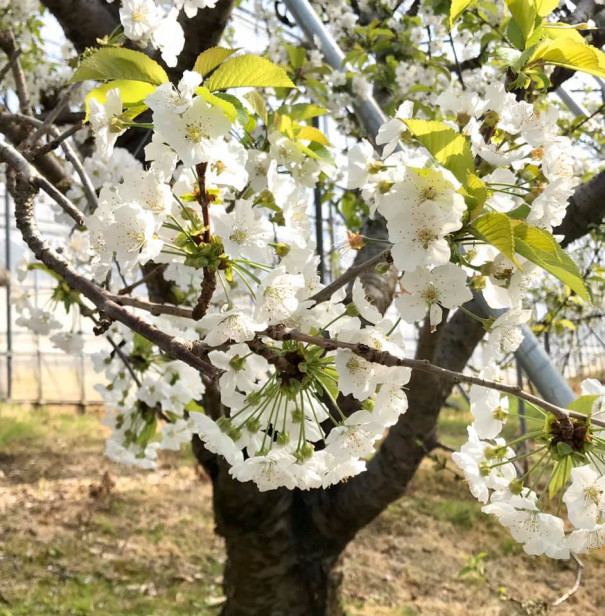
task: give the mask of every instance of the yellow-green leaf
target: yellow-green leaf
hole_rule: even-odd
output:
[[[268,122],[268,112],[264,98],[256,91],[254,90],[244,95],[244,96],[252,108],[263,121],[266,125]]]
[[[515,239],[511,219],[503,213],[495,212],[486,212],[477,219],[473,224],[470,231],[477,237],[496,247],[501,253],[512,261],[516,263],[515,250]]]
[[[88,121],[89,107],[89,103],[92,98],[101,104],[105,103],[107,99],[107,93],[111,90],[117,88],[120,92],[121,99],[124,107],[128,107],[137,106],[144,101],[145,97],[150,94],[156,89],[155,85],[146,82],[127,80],[117,80],[102,84],[93,89],[87,96],[85,100],[85,106],[86,112],[85,121]]]
[[[526,42],[531,35],[535,26],[537,14],[537,10],[533,0],[505,0],[514,21],[519,28],[524,41]]]
[[[223,110],[226,116],[231,122],[235,122],[237,115],[236,107],[230,102],[213,94],[205,86],[199,86],[195,91],[196,94],[203,97],[208,103]]]
[[[285,107],[283,111],[285,113],[294,119],[300,121],[323,115],[327,113],[326,109],[313,103],[297,103],[291,106],[286,111]]]
[[[583,395],[578,398],[570,403],[567,408],[570,410],[572,410],[583,413],[587,415],[591,414],[594,404],[599,398],[601,396],[595,395]]]
[[[114,48],[106,47],[94,51],[83,59],[69,82],[76,82],[90,80],[102,81],[121,80],[132,80],[159,85],[168,81],[168,76],[161,66],[144,53],[124,48]]]
[[[486,201],[490,194],[490,191],[484,181],[476,175],[472,173],[468,175],[466,186],[459,191],[466,197],[470,212],[470,219],[471,221],[478,217],[482,211]]]
[[[313,141],[321,144],[327,146],[329,145],[329,141],[322,131],[314,127],[310,126],[301,126],[296,134],[296,140],[304,140]]]
[[[443,166],[453,173],[456,178],[465,185],[468,174],[474,171],[474,160],[468,139],[449,126],[441,122],[412,119],[403,120],[410,131]]]
[[[240,87],[273,87],[296,88],[295,84],[291,81],[284,69],[263,58],[253,55],[244,55],[229,59],[219,66],[206,82],[208,89],[212,91]]]
[[[554,276],[575,292],[578,296],[587,301],[591,301],[590,295],[578,268],[572,259],[566,254],[552,235],[547,231],[517,220],[511,220],[515,241],[515,248],[516,252]]]
[[[218,46],[206,50],[197,57],[193,70],[204,76],[205,76],[217,67],[230,56],[238,50],[236,49],[230,49]]]
[[[584,38],[577,29],[570,25],[562,23],[554,23],[552,24],[544,25],[542,29],[546,38],[550,39],[567,38],[571,38],[584,46],[586,43]]]
[[[452,28],[454,23],[455,23],[462,13],[474,0],[452,0],[450,9],[449,18],[449,23],[450,29]]]
[[[562,459],[556,462],[555,465],[548,488],[549,498],[552,499],[561,491],[569,479],[573,465],[571,454],[573,451],[568,445],[565,449],[557,447],[558,455],[563,455]],[[566,452],[569,447],[570,453]]]
[[[591,74],[600,77],[605,77],[605,54],[600,50],[570,37],[562,37],[554,40],[545,41],[537,47],[528,62],[528,66],[534,64],[551,64]]]
[[[535,0],[535,3],[538,16],[543,17],[547,16],[556,9],[560,2],[560,0]]]

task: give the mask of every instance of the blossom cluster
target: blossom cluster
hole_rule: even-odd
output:
[[[254,482],[260,490],[325,488],[363,471],[381,439],[408,409],[405,388],[410,378],[403,341],[404,325],[426,320],[434,332],[480,290],[491,308],[507,310],[495,319],[481,319],[488,332],[479,377],[495,383],[503,379],[499,366],[522,343],[522,329],[532,316],[522,300],[540,272],[536,264],[487,239],[473,225],[482,214],[501,215],[546,233],[561,222],[577,176],[571,140],[559,134],[557,109],[518,100],[498,82],[462,93],[452,87],[431,98],[438,130],[464,142],[472,168],[461,173],[415,132],[412,122],[424,113],[419,99],[405,101],[377,132],[376,147],[361,139],[348,149],[347,191],[358,191],[371,216],[385,218],[388,239],[354,236],[353,248],[380,242],[390,255],[379,271],[397,277],[394,308],[383,315],[369,299],[362,278],[322,299],[325,284],[320,281],[309,196],[319,181],[337,174],[326,137],[314,127],[298,122],[285,97],[274,110],[261,108],[251,98],[213,95],[200,73],[186,70],[178,84],[162,83],[143,99],[152,121],[143,125],[130,116],[119,86],[87,101],[98,154],[83,165],[98,193],[98,208],[86,209],[87,194],[75,184],[67,194],[85,213],[85,229],[75,230],[61,252],[83,274],[116,295],[152,261],[174,294],[166,315],[152,308],[149,323],[197,351],[216,371],[220,403],[206,395],[208,385],[196,369],[172,359],[142,337],[115,322],[104,330],[113,349],[95,360],[107,383],[99,387],[109,410],[107,456],[143,468],[156,468],[159,449],[176,449],[196,435],[208,450],[223,457],[234,479]],[[604,491],[602,441],[589,423],[575,424],[572,437],[556,419],[544,412],[530,436],[536,444],[526,455],[539,461],[521,475],[516,451],[504,437],[507,419],[515,414],[495,388],[478,384],[471,387],[469,440],[453,457],[475,495],[531,553],[563,558],[603,544]],[[168,14],[153,0],[123,0],[119,15],[127,38],[160,49],[167,64],[174,66],[184,40],[176,17],[182,8],[189,18],[214,0],[176,1]],[[64,331],[52,312],[22,299],[20,321],[69,352],[79,349],[80,339]],[[327,80],[338,91],[326,107],[353,100],[345,89],[350,78],[352,96],[366,97],[373,89],[365,75],[326,70]],[[115,144],[131,126],[150,131],[142,164]],[[603,408],[605,391],[592,381],[583,385],[595,418]],[[547,510],[553,504],[546,491],[561,495],[574,531],[566,535],[563,519]],[[61,288],[54,299],[90,312],[87,301]],[[353,12],[341,11],[338,23],[340,36],[353,35]],[[556,487],[539,485],[539,476],[551,468]],[[309,55],[310,75],[322,70],[321,57]],[[199,320],[193,314],[207,293],[212,299]],[[469,174],[482,189],[482,201],[470,193]],[[367,359],[381,354],[392,359],[391,366]],[[328,2],[321,5],[328,16],[336,11]]]
[[[121,7],[119,11],[120,19],[123,29],[124,36],[143,47],[151,45],[160,51],[163,59],[168,66],[176,66],[177,59],[184,46],[185,40],[183,29],[178,20],[181,9],[188,18],[196,17],[199,9],[213,8],[219,0],[173,0],[167,3],[154,0],[121,0]],[[107,0],[110,4],[114,0]],[[168,3],[169,9],[165,8]]]

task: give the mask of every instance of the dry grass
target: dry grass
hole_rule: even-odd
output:
[[[222,541],[214,535],[209,484],[199,476],[188,453],[165,457],[158,473],[137,473],[112,464],[102,457],[104,433],[95,417],[3,407],[0,416],[0,615],[129,616],[212,616],[221,602],[220,578],[224,557]],[[543,614],[596,616],[604,613],[605,590],[598,581],[605,572],[604,554],[587,558],[585,581],[580,592],[557,610],[543,608],[574,582],[574,569],[567,563],[527,557],[498,524],[483,516],[462,482],[449,472],[435,472],[427,461],[412,484],[407,496],[393,505],[360,534],[347,551],[345,566],[345,595],[349,614],[361,616],[408,616],[416,614],[435,616],[507,616],[515,614]],[[459,414],[447,413],[442,428],[452,441],[458,439],[465,423]],[[483,576],[477,564],[467,576],[459,572],[479,552],[486,552]]]

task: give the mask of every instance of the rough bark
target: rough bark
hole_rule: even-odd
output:
[[[605,170],[601,172],[588,182],[579,186],[569,201],[569,205],[564,219],[560,226],[555,229],[553,233],[565,236],[560,244],[564,247],[583,236],[593,227],[602,223],[605,216]]]
[[[212,479],[216,532],[225,538],[227,553],[223,584],[227,600],[221,616],[344,616],[340,590],[342,581],[341,554],[345,544],[323,533],[316,519],[316,492],[287,491],[283,489],[262,493],[251,483],[243,484],[232,479],[225,464],[214,456],[210,456],[198,439],[194,439],[194,452]]]
[[[77,51],[81,53],[88,47],[97,47],[97,40],[111,33],[119,24],[119,3],[108,4],[103,0],[42,0],[43,4],[55,17],[63,28],[66,36],[74,45]],[[164,65],[158,52],[150,49],[146,52],[163,65],[172,81],[178,80],[184,70],[191,70],[199,53],[218,44],[233,8],[234,0],[220,0],[214,8],[200,10],[195,18],[187,19],[183,14],[179,17],[185,36],[185,46],[179,57],[177,67],[171,68]]]

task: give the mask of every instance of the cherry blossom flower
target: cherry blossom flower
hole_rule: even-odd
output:
[[[404,274],[401,281],[405,292],[396,298],[395,303],[402,318],[407,322],[412,323],[424,317],[428,306],[430,314],[430,323],[434,328],[442,321],[442,307],[451,309],[464,303],[472,298],[472,294],[466,285],[466,275],[464,271],[451,263],[447,263],[430,271],[420,268]]]

